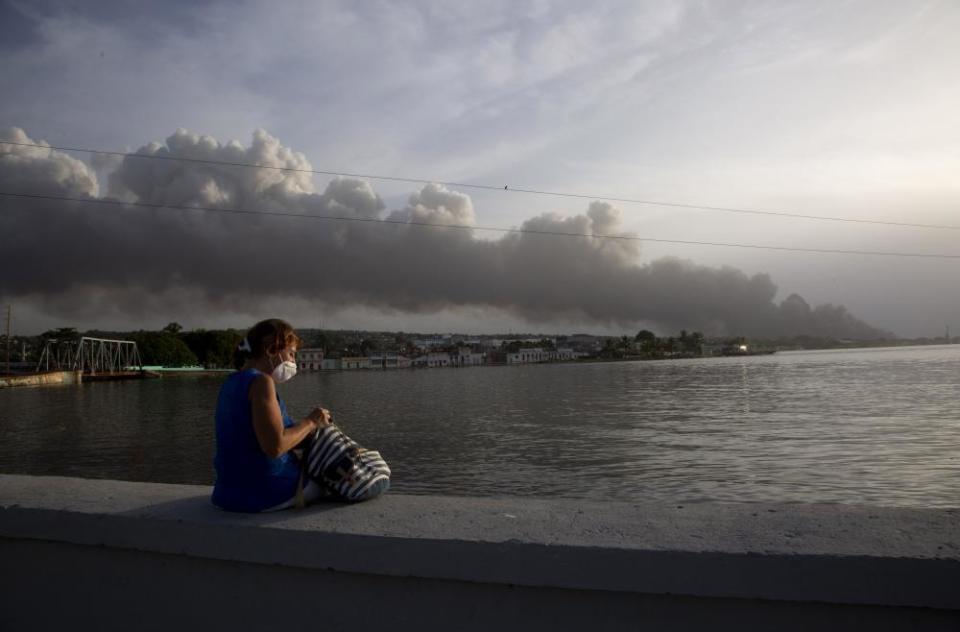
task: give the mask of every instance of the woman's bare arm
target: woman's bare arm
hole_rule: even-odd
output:
[[[314,410],[309,417],[288,428],[284,428],[282,415],[277,399],[274,381],[265,375],[258,375],[252,382],[249,393],[253,427],[259,444],[264,453],[271,458],[276,458],[284,454],[302,441],[322,423],[329,415],[325,410],[319,409]]]

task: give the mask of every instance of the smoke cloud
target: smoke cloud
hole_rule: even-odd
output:
[[[422,314],[457,307],[493,307],[538,324],[558,320],[631,327],[650,322],[669,332],[683,327],[718,334],[769,336],[808,334],[852,338],[874,338],[886,335],[849,314],[843,306],[810,306],[797,294],[775,304],[777,288],[767,274],[748,275],[731,267],[711,268],[673,257],[640,264],[639,241],[511,233],[490,241],[478,231],[452,227],[477,225],[472,201],[467,195],[432,183],[413,193],[404,207],[389,210],[367,181],[336,177],[320,192],[310,173],[125,157],[108,176],[105,198],[126,202],[286,212],[367,220],[360,222],[103,205],[0,197],[0,267],[16,272],[0,277],[0,296],[36,296],[62,307],[63,298],[87,289],[110,301],[114,309],[136,316],[144,309],[144,297],[187,296],[184,307],[193,313],[246,306],[277,297]],[[95,172],[83,162],[58,151],[0,145],[0,190],[96,199],[100,194]],[[151,143],[136,150],[138,154],[256,164],[310,170],[309,160],[263,131],[256,131],[249,147],[180,129],[161,143]],[[619,210],[609,204],[593,201],[583,213],[569,217],[546,212],[523,221],[522,229],[601,235],[622,235]],[[21,129],[13,128],[0,132],[4,141],[33,142]],[[437,224],[428,229],[412,222]]]

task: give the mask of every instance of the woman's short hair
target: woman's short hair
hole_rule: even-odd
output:
[[[234,352],[234,365],[236,369],[240,370],[248,359],[257,359],[269,353],[275,353],[292,346],[300,347],[301,341],[290,324],[283,320],[274,318],[261,321],[254,325],[247,333],[245,338]]]

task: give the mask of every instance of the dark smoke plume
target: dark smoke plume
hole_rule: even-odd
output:
[[[238,300],[255,301],[264,296],[300,297],[333,305],[360,305],[412,313],[468,306],[499,308],[538,324],[556,319],[632,327],[642,322],[659,324],[664,330],[697,329],[713,334],[771,336],[806,334],[850,338],[876,338],[886,335],[850,315],[842,306],[811,306],[794,294],[778,305],[774,301],[777,289],[767,274],[749,276],[731,267],[713,268],[670,257],[638,265],[639,241],[510,233],[497,240],[482,239],[471,229],[403,225],[410,222],[473,226],[476,218],[470,197],[435,184],[422,187],[401,209],[389,210],[367,182],[345,178],[333,179],[321,193],[308,173],[126,157],[109,176],[106,198],[130,202],[289,212],[369,219],[374,222],[346,222],[0,198],[0,267],[0,296],[45,296],[52,301],[86,287],[105,297],[120,311],[138,315],[142,297],[189,293],[192,310],[228,309]],[[57,151],[0,144],[0,190],[97,199],[100,194],[95,173],[87,164]],[[259,130],[248,147],[178,130],[164,142],[142,146],[137,153],[310,169],[308,159]],[[547,213],[527,219],[520,228],[598,235],[620,234],[618,209],[596,201],[582,214],[568,217]],[[12,128],[0,133],[7,141],[32,142],[22,130]]]

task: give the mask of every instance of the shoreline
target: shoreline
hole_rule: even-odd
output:
[[[370,367],[346,369],[301,369],[302,373],[387,372],[403,370],[466,369],[490,367],[508,367],[643,362],[661,362],[691,360],[711,360],[822,352],[871,351],[960,347],[960,343],[938,344],[815,348],[766,350],[754,352],[719,355],[689,355],[666,357],[651,357],[633,356],[621,358],[592,358],[584,357],[571,360],[556,360],[518,363],[492,362],[475,365],[461,366],[454,365],[434,367],[415,366],[403,367]],[[0,374],[0,389],[22,386],[57,386],[129,379],[212,377],[228,375],[236,370],[223,368],[216,369],[170,368],[151,366],[140,371],[122,375],[82,375],[74,371],[59,371]]]

